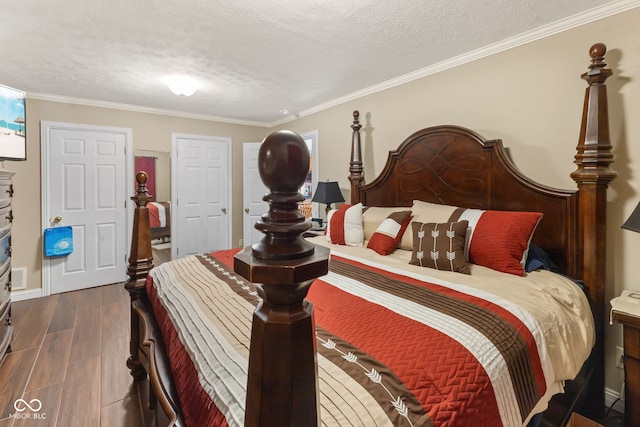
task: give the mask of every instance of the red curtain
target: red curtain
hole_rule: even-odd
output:
[[[135,173],[142,171],[146,172],[148,176],[147,184],[147,188],[149,193],[152,197],[151,201],[156,201],[156,172],[155,167],[156,161],[156,157],[144,156],[135,156],[134,165]],[[134,179],[134,190],[136,184]]]

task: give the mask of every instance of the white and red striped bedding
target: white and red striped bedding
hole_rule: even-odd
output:
[[[170,226],[170,204],[169,200],[164,202],[151,202],[147,203],[147,207],[149,211],[149,215],[150,225],[151,228],[162,228]]]
[[[475,267],[470,276],[409,266],[402,258],[402,254],[375,260],[358,258],[355,254],[374,253],[364,248],[333,248],[329,274],[313,283],[307,298],[314,303],[320,384],[321,419],[324,426],[347,425],[370,426],[400,425],[473,426],[525,425],[531,415],[543,409],[551,395],[561,390],[561,381],[574,377],[593,345],[593,324],[586,298],[572,282],[548,272],[535,272],[524,278]],[[232,272],[233,250],[201,256],[181,258],[153,269],[146,287],[167,346],[186,423],[194,426],[243,424],[251,319],[258,298],[254,286]]]

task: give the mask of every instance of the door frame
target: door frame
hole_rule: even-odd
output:
[[[117,133],[124,135],[125,139],[125,164],[126,174],[125,185],[129,190],[125,189],[125,193],[133,194],[133,184],[134,180],[133,167],[132,128],[125,128],[50,121],[41,121],[41,137],[41,226],[42,232],[52,224],[49,217],[50,203],[50,183],[47,179],[51,170],[50,161],[51,130],[90,131]],[[42,284],[42,296],[51,296],[51,280],[50,276],[51,260],[42,252],[41,256],[42,262],[41,276]],[[125,247],[126,249],[125,256],[128,261],[130,249],[132,222],[133,202],[127,197],[126,202],[126,211],[125,228],[127,232]]]
[[[309,139],[311,140],[311,148],[310,153],[311,157],[312,179],[312,191],[315,192],[317,188],[319,180],[319,157],[318,130],[313,130],[299,134],[305,141]],[[316,202],[312,202],[312,217],[319,218],[320,213],[319,204]]]
[[[229,227],[226,247],[231,249],[233,226],[232,189],[233,180],[232,147],[232,138],[227,137],[181,133],[172,133],[171,154],[171,211],[171,255],[172,259],[177,258],[177,223],[178,213],[180,208],[178,200],[178,143],[178,139],[195,139],[212,142],[223,143],[227,144],[227,162],[229,166],[229,178],[227,188],[227,205],[229,222],[228,227]]]
[[[243,181],[242,192],[242,206],[243,210],[242,215],[242,236],[238,246],[250,246],[256,242],[252,242],[250,238],[246,239],[251,235],[250,227],[252,229],[254,224],[250,223],[251,212],[247,213],[246,211],[247,207],[247,199],[250,199],[251,190],[251,186],[257,184],[252,182],[247,175],[247,152],[249,146],[260,148],[262,142],[243,142],[242,154],[242,177]],[[261,180],[258,184],[262,186],[268,191],[268,189]],[[269,207],[268,203],[264,202],[266,209],[263,213],[266,213]],[[249,232],[249,236],[247,236],[247,232]]]

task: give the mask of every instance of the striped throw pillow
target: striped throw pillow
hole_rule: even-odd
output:
[[[367,248],[369,248],[381,255],[388,255],[393,251],[405,232],[406,229],[411,219],[411,211],[400,211],[389,214],[379,225],[367,243]]]

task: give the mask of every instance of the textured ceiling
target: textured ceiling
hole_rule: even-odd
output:
[[[565,22],[575,25],[603,14],[616,13],[616,4],[629,2],[597,0],[440,0],[366,0],[356,1],[330,0],[58,0],[1,0],[0,39],[3,50],[0,66],[0,83],[26,90],[28,96],[125,104],[156,110],[168,110],[196,116],[216,117],[234,121],[268,125],[284,120],[281,110],[299,114],[336,102],[356,92],[361,92],[454,58]],[[177,74],[187,74],[198,80],[201,86],[193,96],[185,98],[175,96],[167,89],[164,78]]]

